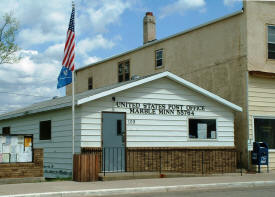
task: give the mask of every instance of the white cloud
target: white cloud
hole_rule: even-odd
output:
[[[102,33],[107,31],[107,26],[113,24],[118,24],[119,22],[120,17],[126,9],[130,8],[131,7],[131,3],[129,1],[127,2],[120,0],[102,0],[102,1],[95,3],[95,1],[93,1],[89,2],[89,6],[84,9],[80,16],[80,20],[81,29],[85,29],[90,28],[89,30],[93,30],[93,31],[98,33]],[[87,23],[92,25],[92,27],[87,27]],[[87,17],[89,20],[87,21]]]
[[[20,26],[17,38],[17,42],[22,50],[18,53],[23,57],[17,64],[4,64],[0,66],[0,98],[1,105],[0,110],[11,110],[58,95],[62,95],[60,91],[56,89],[57,77],[60,71],[65,39],[71,12],[71,1],[65,0],[49,0],[45,1],[29,0],[20,1],[16,0],[0,0],[0,16],[8,12],[13,11],[15,17],[19,20]],[[120,18],[124,12],[132,6],[133,2],[121,0],[103,0],[99,1],[81,0],[75,0],[76,8],[76,17],[75,21],[77,52],[76,50],[77,65],[89,64],[100,60],[101,58],[91,54],[91,52],[97,49],[111,49],[122,39],[120,36],[106,37],[103,33],[108,32],[109,25],[119,25]],[[20,94],[40,95],[41,97],[24,96]],[[1,92],[15,92],[16,95],[12,94],[2,93]]]
[[[31,28],[29,29],[24,29],[19,32],[18,38],[22,44],[21,46],[28,47],[32,46],[33,45],[42,44],[48,42],[53,42],[58,41],[65,40],[65,35],[64,31],[63,34],[55,34],[54,32],[44,33],[43,34],[42,29],[36,28]]]
[[[56,95],[60,95],[56,88],[57,81],[57,77],[59,73],[60,67],[60,62],[52,60],[47,62],[47,56],[38,52],[33,50],[30,51],[26,50],[20,52],[22,59],[18,63],[12,64],[5,64],[1,65],[0,70],[0,81],[1,85],[0,90],[0,101],[2,104],[0,108],[0,114],[7,110],[13,110],[20,107],[28,105],[32,103],[51,98]],[[36,58],[41,58],[41,56],[44,56],[44,61],[37,62]],[[36,96],[26,96],[28,95],[38,95]],[[17,94],[10,94],[15,93]]]
[[[160,18],[163,18],[172,14],[176,13],[183,14],[188,10],[199,10],[200,12],[200,9],[204,8],[205,4],[206,4],[204,0],[191,0],[193,1],[187,0],[178,0],[172,4],[166,6],[162,8],[161,7],[160,14]]]
[[[84,65],[86,65],[94,63],[99,61],[103,58],[101,58],[94,56],[93,57],[89,57],[86,59],[84,59]]]
[[[11,0],[1,0],[0,5],[1,8],[6,7],[0,11],[0,15],[12,11],[20,24],[20,29],[17,41],[20,45],[20,47],[29,47],[33,45],[41,44],[49,42],[61,41],[65,41],[66,31],[67,27],[71,10],[71,4],[66,0],[57,0],[59,1],[51,0],[44,1],[28,0],[23,1]]]
[[[52,45],[47,48],[44,53],[44,55],[46,55],[49,59],[54,60],[61,62],[64,54],[64,43],[58,43],[53,45]]]
[[[97,48],[110,49],[115,45],[113,41],[105,39],[103,36],[104,35],[98,34],[100,35],[97,35],[93,38],[87,38],[82,40],[78,42],[77,46],[77,50],[78,54],[85,55],[87,55],[87,53],[92,51],[93,50]]]

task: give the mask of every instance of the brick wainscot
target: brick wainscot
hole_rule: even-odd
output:
[[[166,147],[143,147],[137,148],[131,147],[127,147],[125,151],[126,158],[125,159],[126,172],[151,172],[155,171],[168,172],[176,172],[197,174],[206,173],[204,174],[227,173],[232,173],[236,172],[237,167],[238,153],[234,147]],[[99,166],[101,166],[102,154],[102,149],[100,148],[84,147],[86,148],[82,148],[82,154],[97,153],[99,158]]]
[[[0,166],[0,178],[16,178],[35,177],[43,177],[43,149],[33,149],[33,162],[23,163],[1,163]]]

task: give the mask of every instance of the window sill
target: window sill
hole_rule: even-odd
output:
[[[164,64],[163,66],[156,67],[155,65],[155,70],[158,70],[164,68]]]
[[[192,138],[188,138],[188,141],[196,141],[203,142],[206,141],[204,142],[214,141],[218,141],[218,139],[204,139]]]
[[[42,140],[41,139],[38,141],[45,142],[52,142],[52,139]]]

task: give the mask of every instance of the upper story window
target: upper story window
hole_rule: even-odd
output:
[[[94,78],[90,77],[88,79],[88,90],[94,89],[93,88],[93,79]]]
[[[275,59],[275,26],[273,26],[269,25],[268,28],[268,59]]]
[[[2,130],[2,135],[10,135],[10,127],[3,127]]]
[[[51,120],[46,120],[48,121],[40,121],[40,133],[39,131],[40,137],[39,135],[41,141],[42,140],[51,140]]]
[[[118,82],[127,81],[130,79],[130,64],[129,60],[125,60],[127,61],[121,62],[118,64]]]
[[[189,138],[200,139],[216,139],[216,119],[189,119]]]
[[[156,50],[155,53],[155,67],[158,68],[162,67],[163,65],[163,49],[158,49],[160,50]]]

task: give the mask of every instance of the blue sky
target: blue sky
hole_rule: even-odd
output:
[[[161,39],[231,13],[242,9],[242,0],[127,0],[75,0],[76,8],[75,30],[76,32],[76,67],[78,68],[125,51],[141,46],[143,42],[143,37],[142,22],[145,12],[149,11],[153,12],[156,18],[156,25],[157,39]],[[0,113],[2,113],[22,107],[37,102],[51,98],[56,95],[60,96],[64,96],[64,89],[60,90],[56,90],[57,77],[61,68],[61,62],[63,55],[64,42],[71,12],[71,0],[49,0],[45,1],[29,0],[0,0],[0,15],[11,11],[20,23],[20,29],[17,36],[17,42],[20,48],[19,54],[23,57],[18,63],[10,65],[6,64],[0,65]]]

